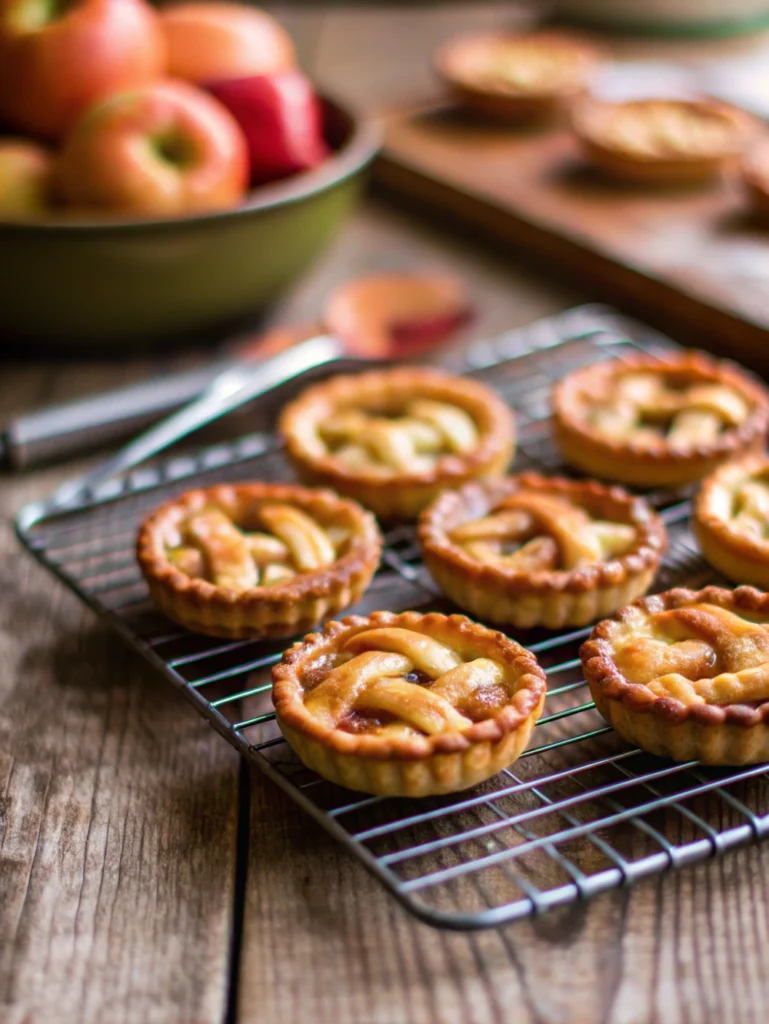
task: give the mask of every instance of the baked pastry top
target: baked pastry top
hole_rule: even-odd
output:
[[[637,158],[648,159],[688,156],[694,157],[715,155],[735,147],[735,126],[731,117],[715,104],[650,99],[626,102],[608,109],[600,128],[602,142]]]
[[[167,555],[171,564],[187,575],[209,581],[214,585],[236,591],[241,591],[259,586],[274,586],[305,572],[309,572],[332,564],[349,536],[349,531],[341,526],[321,527],[318,522],[305,512],[289,504],[265,502],[258,507],[255,517],[261,530],[245,530],[238,526],[222,508],[214,505],[193,512],[179,524],[177,536],[168,538]]]
[[[457,604],[483,618],[524,628],[536,625],[557,626],[583,624],[638,596],[648,588],[666,545],[666,533],[661,520],[643,500],[593,482],[579,482],[527,473],[501,480],[468,484],[462,490],[441,495],[421,516],[419,538],[426,564],[442,588]]]
[[[382,516],[412,516],[439,490],[476,477],[502,473],[512,455],[515,440],[512,414],[494,392],[479,383],[429,369],[398,369],[336,378],[310,388],[284,409],[279,423],[291,459],[305,478],[326,484],[356,498]]]
[[[523,748],[544,701],[545,677],[534,656],[506,637],[457,615],[378,612],[368,618],[355,617],[327,624],[322,633],[310,635],[290,649],[273,672],[273,695],[279,726],[306,764],[332,780],[365,791],[415,796],[460,789],[486,778],[514,760]]]
[[[435,61],[438,72],[464,99],[488,113],[511,116],[542,113],[557,100],[568,99],[582,90],[598,59],[595,48],[574,37],[545,32],[520,35],[501,32],[497,33],[465,36],[451,41],[439,50]]]
[[[691,352],[661,357],[639,356],[600,364],[570,373],[554,390],[555,435],[569,461],[581,468],[618,481],[647,485],[690,482],[735,454],[762,446],[769,417],[769,401],[763,387],[734,365]]]
[[[304,624],[314,624],[322,614],[348,606],[368,582],[378,563],[381,543],[373,518],[353,502],[344,501],[329,493],[280,484],[244,484],[191,491],[156,510],[142,525],[136,553],[153,595],[166,613],[189,628],[218,635],[288,635]]]
[[[478,426],[467,411],[451,403],[416,397],[407,400],[398,414],[388,417],[373,411],[358,409],[343,410],[332,420],[318,424],[318,433],[329,454],[352,469],[360,469],[386,478],[400,473],[433,471],[439,459],[448,455],[469,453],[477,447],[479,439]]]
[[[694,177],[716,171],[728,160],[740,153],[749,135],[750,118],[742,112],[716,101],[704,100],[674,100],[651,98],[612,103],[588,101],[574,113],[574,130],[592,155],[606,170],[626,173],[639,178],[659,176],[661,180]]]
[[[695,501],[692,526],[704,555],[716,568],[734,582],[750,583],[769,588],[769,457],[760,455],[727,463],[704,481]]]
[[[619,732],[646,749],[679,759],[698,758],[708,763],[743,763],[764,759],[769,751],[769,732],[765,732],[769,714],[769,596],[748,586],[731,591],[711,586],[699,592],[680,589],[649,597],[621,610],[613,619],[601,621],[580,651],[586,676],[599,710]]]
[[[523,572],[554,571],[569,571],[600,562],[627,552],[637,537],[637,530],[628,524],[594,519],[582,508],[561,495],[522,490],[510,495],[490,514],[460,525],[450,532],[449,538],[477,561]]]
[[[456,79],[471,86],[520,92],[526,94],[551,93],[583,85],[586,66],[592,65],[593,51],[583,44],[569,38],[543,33],[527,35],[505,35],[478,37],[454,43],[452,67]]]

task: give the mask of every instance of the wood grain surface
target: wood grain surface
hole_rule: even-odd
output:
[[[47,494],[61,478],[83,467],[70,466],[0,481],[0,1024],[274,1024],[308,1020],[322,1024],[679,1024],[759,1024],[769,1016],[765,953],[769,939],[769,851],[761,846],[531,922],[470,936],[436,932],[410,918],[367,874],[267,780],[256,774],[239,794],[237,758],[176,694],[16,546],[9,521],[24,502]],[[324,259],[275,312],[276,319],[312,320],[329,288],[354,273],[388,267],[453,269],[467,280],[480,315],[468,334],[494,333],[577,303],[582,295],[535,275],[521,262],[372,202],[350,223]],[[455,29],[507,20],[508,5],[449,5],[443,8],[302,10],[280,4],[308,68],[327,84],[377,110],[425,85],[424,53]],[[16,410],[138,378],[161,364],[115,363],[4,363],[0,375],[0,410],[4,419]],[[242,919],[233,913],[238,852],[246,869]],[[235,842],[239,807],[249,816],[248,845]]]
[[[214,739],[205,723],[111,632],[20,550],[11,532],[11,519],[22,503],[47,493],[63,473],[48,472],[4,482],[0,492],[2,523],[0,533],[0,659],[0,1020],[5,1024],[41,1024],[75,1021],[221,1022],[228,993],[237,795],[237,755]],[[0,405],[4,415],[73,391],[68,379],[81,368],[6,366],[0,376]],[[102,387],[127,371],[121,367],[87,367],[82,374]]]
[[[428,209],[445,214],[519,251],[523,250],[604,298],[693,343],[727,353],[762,371],[769,370],[767,347],[769,323],[769,232],[750,218],[743,189],[734,173],[716,184],[691,189],[635,188],[608,180],[590,166],[568,126],[521,131],[480,124],[454,107],[441,105],[400,112],[388,118],[385,151],[377,172],[377,181]]]

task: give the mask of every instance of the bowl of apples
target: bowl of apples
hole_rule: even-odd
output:
[[[156,10],[143,0],[0,0],[0,335],[11,346],[21,342],[47,348],[109,349],[190,338],[235,323],[271,301],[320,253],[355,202],[379,143],[376,128],[329,98],[318,95],[297,66],[292,39],[271,16],[258,9],[228,2],[184,2]]]

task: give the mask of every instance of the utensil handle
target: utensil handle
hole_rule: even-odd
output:
[[[334,337],[325,335],[312,338],[257,364],[236,364],[220,373],[200,397],[135,439],[103,463],[79,479],[66,482],[53,494],[52,505],[60,507],[77,500],[88,487],[100,481],[114,477],[147,460],[196,430],[299,375],[340,357],[343,351],[340,341]]]
[[[4,440],[7,461],[17,470],[72,456],[125,438],[194,400],[232,363],[219,363],[180,372],[49,407],[18,417],[5,429]]]

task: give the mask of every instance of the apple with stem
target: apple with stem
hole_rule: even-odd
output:
[[[190,84],[168,80],[113,96],[85,114],[69,135],[61,156],[59,176],[65,199],[78,208],[109,210],[119,213],[165,216],[225,208],[236,204],[245,194],[248,178],[248,161],[245,141],[235,120],[214,98]]]

